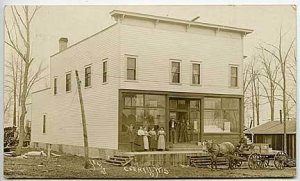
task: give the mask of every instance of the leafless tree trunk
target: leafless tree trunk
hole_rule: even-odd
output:
[[[260,102],[259,85],[259,73],[257,69],[256,68],[256,59],[255,57],[249,65],[250,83],[249,83],[251,86],[251,99],[252,111],[253,127],[260,124]]]
[[[281,86],[282,92],[282,101],[283,113],[284,129],[286,130],[287,109],[287,96],[288,92],[286,87],[287,83],[287,61],[290,55],[290,53],[294,45],[295,39],[294,39],[287,45],[287,49],[285,50],[284,50],[282,41],[283,37],[281,30],[280,31],[279,38],[279,42],[277,46],[270,44],[265,44],[267,45],[262,48],[276,59],[280,66],[280,70],[282,78],[282,84],[278,84],[280,88]],[[286,138],[286,132],[284,135],[284,149],[285,153],[287,151]]]
[[[19,134],[19,143],[17,147],[16,153],[19,154],[23,145],[24,139],[24,120],[27,112],[26,107],[26,102],[29,89],[28,85],[29,79],[29,74],[30,68],[34,59],[31,56],[31,44],[30,29],[32,20],[38,9],[36,6],[31,13],[28,6],[24,6],[20,7],[12,6],[11,11],[13,18],[13,22],[16,26],[17,36],[13,38],[11,31],[8,27],[7,22],[5,18],[5,26],[8,39],[5,44],[12,48],[21,58],[24,64],[24,69],[22,75],[22,88],[20,100],[21,108],[20,122],[19,129],[20,133]],[[21,42],[19,42],[17,37],[21,38]]]
[[[12,54],[10,60],[6,60],[6,62],[5,69],[6,67],[5,76],[5,87],[9,89],[9,92],[12,92],[13,104],[13,126],[16,126],[17,124],[17,108],[18,94],[17,92],[18,88],[19,74],[19,70],[18,72],[20,62],[18,58],[14,58],[16,57]],[[7,96],[7,91],[6,94]]]
[[[248,91],[249,93],[249,88],[252,88],[251,83],[251,68],[250,64],[244,64],[243,73],[243,86],[244,102],[244,110],[246,110],[246,107],[249,105],[252,107],[251,102],[252,104],[252,100],[249,104],[249,102],[251,100],[252,96],[249,96]],[[249,126],[251,126],[250,124]]]
[[[259,56],[262,66],[261,71],[262,69],[261,75],[260,73],[261,77],[259,80],[263,88],[269,103],[270,109],[270,120],[273,121],[274,121],[275,113],[275,93],[277,88],[277,84],[275,84],[275,82],[279,82],[278,78],[279,64],[275,62],[273,57],[265,55],[265,51],[261,45],[260,49],[261,51]],[[261,79],[264,78],[263,80]]]

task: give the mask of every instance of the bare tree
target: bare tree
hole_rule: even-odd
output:
[[[286,49],[283,48],[283,37],[281,29],[280,28],[279,41],[278,45],[266,44],[263,47],[264,50],[275,58],[279,64],[282,78],[282,82],[281,84],[277,83],[282,90],[282,101],[283,113],[284,129],[286,128],[287,110],[287,96],[292,97],[294,96],[289,96],[287,89],[287,62],[289,58],[292,49],[294,45],[295,39],[294,39],[289,43],[288,44]],[[284,151],[286,151],[287,150],[286,145],[286,134],[284,134]]]
[[[246,110],[246,107],[249,106],[252,108],[252,122],[254,118],[254,107],[253,100],[254,96],[253,95],[251,82],[252,82],[251,70],[252,62],[248,63],[245,62],[244,64],[243,73],[243,85],[244,103],[244,110]],[[252,126],[250,125],[249,125],[250,127]],[[250,96],[249,94],[250,91]]]
[[[13,102],[13,126],[16,126],[17,120],[17,94],[18,84],[19,74],[18,72],[19,62],[18,56],[16,59],[15,57],[12,53],[11,56],[10,60],[6,60],[6,64],[5,66],[6,70],[5,77],[5,88],[9,89],[8,90],[8,92],[12,92]]]
[[[260,123],[260,90],[259,83],[260,85],[259,79],[260,74],[257,68],[257,59],[258,58],[254,57],[253,58],[246,67],[245,74],[246,72],[248,77],[246,80],[244,77],[244,95],[247,91],[250,92],[250,96],[251,100],[250,101],[252,112],[252,124],[253,126],[261,124]]]
[[[15,26],[14,30],[17,31],[17,36],[14,36],[8,26],[7,20],[5,18],[5,27],[7,36],[7,40],[5,40],[5,44],[7,45],[18,54],[22,61],[24,65],[22,68],[22,77],[21,81],[22,83],[22,87],[20,99],[21,109],[20,121],[19,130],[20,130],[19,137],[19,143],[16,150],[17,154],[20,154],[21,149],[23,145],[24,139],[24,120],[27,112],[26,107],[26,102],[30,86],[29,75],[30,69],[34,60],[31,54],[31,24],[34,17],[38,9],[37,5],[33,10],[27,6],[17,7],[12,5],[11,10],[13,19],[13,23]],[[17,39],[20,38],[21,40]]]
[[[264,48],[261,46],[260,45],[260,50],[259,59],[262,66],[261,71],[262,69],[261,75],[259,80],[262,86],[268,100],[270,108],[270,120],[273,121],[274,121],[275,113],[275,94],[278,84],[275,84],[275,82],[279,82],[278,77],[278,72],[280,67],[279,64],[274,61],[274,57],[269,55],[266,55]]]

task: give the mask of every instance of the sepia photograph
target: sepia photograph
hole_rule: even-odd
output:
[[[75,5],[8,5],[4,6],[3,31],[3,44],[4,50],[3,61],[3,134],[3,176],[7,179],[112,179],[117,178],[121,179],[206,178],[296,178],[296,157],[297,73],[296,69],[297,51],[297,8],[296,4],[276,5],[223,5]]]

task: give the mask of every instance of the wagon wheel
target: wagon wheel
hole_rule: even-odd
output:
[[[241,160],[240,156],[238,152],[236,152],[235,151],[234,155],[233,159],[234,157],[232,164],[233,168],[236,168],[241,167],[242,163],[242,158]]]
[[[269,159],[263,159],[260,165],[261,168],[267,168],[269,165]]]
[[[287,160],[287,154],[283,152],[280,152],[276,153],[276,154],[274,158],[274,164],[277,169],[283,169]]]
[[[260,155],[256,153],[252,153],[248,158],[248,165],[250,169],[256,169],[260,167],[261,163],[261,157]]]

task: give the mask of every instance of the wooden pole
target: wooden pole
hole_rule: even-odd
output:
[[[287,153],[287,140],[286,127],[286,119],[285,117],[283,121],[285,122],[283,122],[284,124],[284,152]]]
[[[286,119],[283,119],[283,126],[284,130],[282,131],[284,131],[283,140],[283,148],[284,146],[283,150],[286,154],[287,152],[287,141],[286,126]],[[282,125],[282,110],[280,110],[280,122]]]
[[[89,161],[89,157],[88,140],[87,129],[86,125],[86,121],[84,107],[82,95],[81,88],[81,82],[78,75],[78,71],[76,69],[75,72],[77,82],[78,92],[79,96],[80,104],[82,119],[83,129],[84,145],[85,164],[84,166],[86,169],[90,167]]]
[[[47,159],[50,159],[51,153],[51,144],[49,143],[47,143]]]

